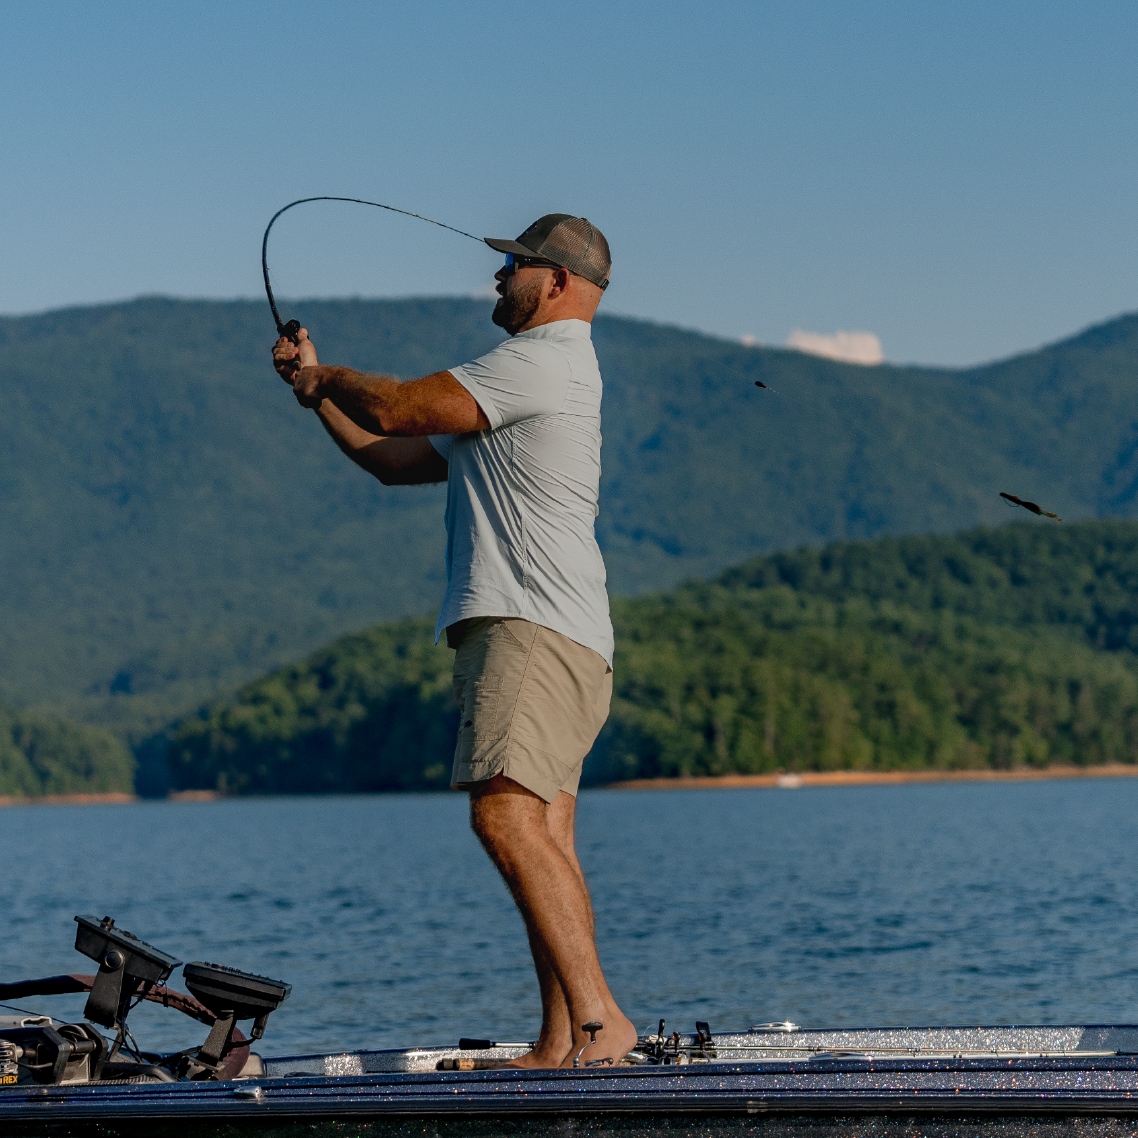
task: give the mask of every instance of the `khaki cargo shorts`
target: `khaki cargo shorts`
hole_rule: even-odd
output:
[[[609,713],[612,690],[612,671],[600,655],[551,630],[518,618],[475,618],[448,629],[448,644],[457,648],[453,678],[454,693],[460,709],[459,729],[451,782],[453,788],[467,790],[501,773],[552,803],[561,790],[576,796],[583,762]]]

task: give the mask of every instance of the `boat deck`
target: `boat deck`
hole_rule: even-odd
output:
[[[995,1133],[1004,1138],[1026,1135],[1138,1135],[1138,1026],[1070,1026],[776,1031],[641,1037],[640,1053],[657,1052],[655,1062],[571,1070],[439,1070],[441,1061],[507,1059],[521,1052],[522,1044],[466,1050],[439,1047],[267,1058],[259,1075],[230,1082],[126,1083],[50,1086],[23,1084],[0,1092],[0,1134],[131,1134],[195,1136],[231,1134],[247,1128],[260,1134],[378,1134],[481,1138],[551,1130],[626,1136],[768,1134],[871,1136]]]
[[[824,1030],[757,1030],[741,1033],[714,1033],[711,1044],[701,1048],[697,1035],[681,1034],[678,1038],[680,1052],[674,1060],[666,1054],[669,1066],[706,1063],[763,1064],[809,1061],[904,1058],[964,1060],[1071,1058],[1082,1060],[1120,1055],[1138,1055],[1138,1026],[1104,1026],[954,1027]],[[310,1075],[338,1076],[405,1072],[435,1072],[441,1060],[467,1059],[508,1060],[523,1054],[528,1044],[508,1044],[477,1050],[439,1047],[403,1050],[366,1050],[332,1054],[273,1058],[264,1060],[267,1077]],[[656,1035],[641,1036],[641,1052],[660,1042]]]

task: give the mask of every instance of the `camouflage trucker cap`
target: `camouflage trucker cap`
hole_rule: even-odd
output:
[[[524,257],[535,257],[550,261],[565,268],[604,289],[608,286],[611,269],[611,257],[608,243],[602,233],[586,219],[564,214],[548,214],[536,221],[515,240],[484,238],[486,244],[498,251]]]

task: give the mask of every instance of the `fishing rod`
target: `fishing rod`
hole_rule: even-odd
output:
[[[270,281],[267,259],[267,245],[270,232],[274,223],[283,213],[297,205],[315,201],[337,201],[368,205],[421,220],[478,241],[480,239],[464,231],[415,213],[380,203],[345,197],[329,196],[319,196],[296,200],[283,207],[274,214],[264,232],[262,244],[262,267],[266,292],[278,334],[297,345],[300,322],[291,318],[287,323],[283,322],[276,305]]]

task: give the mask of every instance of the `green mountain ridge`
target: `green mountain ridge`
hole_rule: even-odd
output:
[[[942,536],[888,538],[757,558],[708,582],[690,582],[670,592],[614,601],[617,640],[612,714],[585,766],[586,784],[630,778],[823,769],[954,769],[1138,762],[1138,639],[1130,633],[1138,614],[1138,522],[1102,521],[1063,527],[1036,522]],[[432,643],[430,621],[420,618],[379,626],[333,643],[302,663],[279,670],[182,722],[169,753],[175,786],[240,794],[442,788],[447,784],[458,716],[450,688],[451,652]]]
[[[147,299],[0,320],[0,381],[8,413],[0,426],[0,702],[103,724],[137,744],[186,712],[348,631],[432,609],[443,591],[441,490],[381,488],[344,460],[267,366],[272,329],[263,303]],[[947,532],[1008,519],[999,489],[1034,499],[1068,519],[1138,514],[1138,427],[1131,400],[1138,369],[1138,317],[1127,316],[1015,359],[965,370],[851,365],[619,317],[601,316],[593,333],[605,377],[603,479],[598,531],[616,596],[663,589],[773,550],[895,533]],[[484,300],[294,301],[326,360],[411,376],[470,359],[500,340]]]

